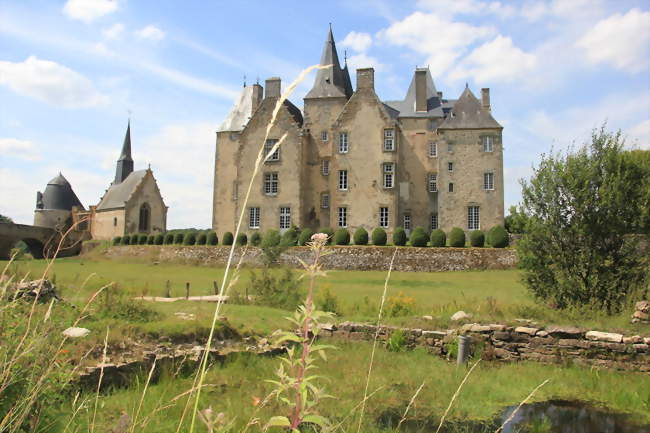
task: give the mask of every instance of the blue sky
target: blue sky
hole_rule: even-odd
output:
[[[467,82],[477,95],[482,87],[490,87],[493,115],[504,127],[505,206],[520,201],[519,178],[529,176],[542,153],[584,142],[592,129],[607,121],[609,129],[623,129],[631,146],[650,148],[650,5],[648,1],[562,0],[533,1],[445,0],[395,1],[368,0],[313,2],[287,1],[154,1],[118,0],[0,1],[0,213],[22,223],[31,223],[36,192],[60,171],[68,178],[84,205],[96,204],[112,179],[130,111],[135,169],[151,165],[169,209],[168,228],[210,226],[215,131],[241,90],[244,74],[249,83],[279,75],[286,85],[304,68],[318,62],[328,26],[331,21],[341,60],[346,49],[350,68],[374,66],[377,95],[386,100],[403,98],[415,67],[429,65],[437,87],[448,98],[457,98]],[[303,82],[291,99],[299,106],[314,77]]]

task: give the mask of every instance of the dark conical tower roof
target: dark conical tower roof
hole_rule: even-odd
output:
[[[49,181],[42,196],[39,195],[39,201],[36,208],[48,210],[72,210],[72,206],[77,206],[83,209],[83,206],[74,192],[70,184],[64,176],[60,172],[59,175]]]
[[[331,67],[318,70],[314,84],[312,88],[304,98],[342,97],[350,97],[352,92],[349,75],[347,68],[341,69],[332,31],[331,26],[330,27],[320,60],[320,66],[331,65]]]
[[[114,183],[117,184],[123,182],[133,171],[133,160],[131,154],[130,120],[129,120],[120,156],[117,162],[116,173]]]

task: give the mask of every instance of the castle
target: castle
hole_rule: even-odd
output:
[[[466,87],[458,99],[447,99],[436,88],[428,68],[417,68],[404,99],[399,101],[382,101],[375,92],[374,69],[357,69],[357,89],[353,92],[347,63],[341,68],[332,32],[330,27],[319,64],[332,66],[318,71],[312,88],[304,98],[304,112],[286,99],[268,139],[263,143],[272,112],[281,93],[281,78],[266,79],[265,92],[259,84],[245,86],[239,99],[217,131],[213,199],[213,229],[219,233],[235,230],[260,146],[268,152],[282,135],[287,135],[283,143],[264,164],[246,205],[243,231],[278,229],[282,231],[294,225],[300,227],[364,228],[369,231],[380,226],[390,233],[398,226],[408,231],[418,226],[428,229],[460,227],[466,230],[487,229],[504,221],[502,126],[492,117],[489,88],[482,89],[480,100]]]

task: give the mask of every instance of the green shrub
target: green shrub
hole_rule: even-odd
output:
[[[113,238],[112,244],[115,245],[120,245],[122,240],[122,238],[121,236],[117,236]]]
[[[174,239],[174,244],[179,245],[181,245],[183,242],[184,238],[184,234],[180,232],[178,233],[176,233]]]
[[[321,311],[329,312],[337,314],[341,314],[340,313],[338,298],[330,291],[326,286],[323,292],[319,301],[319,306]]]
[[[318,229],[318,233],[323,233],[327,235],[328,237],[327,245],[329,245],[333,242],[334,230],[328,227],[322,227]]]
[[[371,236],[373,246],[374,245],[378,246],[382,246],[386,245],[387,241],[387,236],[386,231],[382,228],[378,227],[373,230]]]
[[[280,245],[282,239],[280,234],[277,230],[271,229],[265,233],[261,244],[262,248],[269,247],[275,247]]]
[[[206,245],[207,241],[207,236],[204,232],[200,232],[196,238],[196,245]]]
[[[152,235],[147,236],[147,244],[150,245],[154,245],[155,243],[155,235],[152,234]]]
[[[260,246],[260,245],[262,241],[262,237],[259,231],[254,231],[256,232],[253,232],[250,238],[250,244],[253,246]]]
[[[183,240],[183,245],[189,246],[191,245],[195,245],[196,241],[196,234],[193,232],[187,232],[184,237]]]
[[[282,244],[286,246],[294,246],[297,244],[298,236],[298,232],[296,228],[292,227],[288,229],[282,234],[281,240]]]
[[[127,235],[126,235],[122,237],[121,242],[122,245],[130,245],[131,236]]]
[[[248,241],[247,235],[244,233],[239,233],[236,240],[236,245],[241,246],[247,245]]]
[[[275,273],[266,268],[259,271],[252,270],[250,274],[249,286],[246,291],[254,296],[253,301],[256,305],[261,305],[293,311],[302,303],[302,295],[299,289],[300,285],[300,280],[297,273],[287,268],[281,273]]]
[[[210,231],[207,236],[206,240],[206,244],[209,245],[213,246],[218,244],[218,238],[216,232],[212,231]]]
[[[504,248],[508,246],[509,242],[509,237],[507,232],[503,226],[497,225],[492,228],[488,233],[488,242],[492,247],[497,248]]]
[[[158,234],[155,236],[154,243],[156,245],[163,245],[165,237],[163,234]]]
[[[368,233],[363,227],[359,227],[355,232],[353,237],[355,246],[356,245],[367,245],[368,243]]]
[[[145,245],[147,244],[148,236],[147,234],[139,234],[138,237],[138,244],[141,245]]]
[[[461,228],[455,227],[450,231],[449,238],[449,246],[454,247],[460,248],[465,246],[466,241],[465,232]]]
[[[407,346],[407,340],[405,336],[403,331],[399,329],[395,329],[391,334],[389,338],[386,342],[386,347],[388,351],[393,352],[401,352],[405,350]]]
[[[225,232],[222,239],[222,244],[224,245],[228,245],[228,246],[232,245],[234,241],[234,237],[232,233],[230,232]]]
[[[436,229],[431,232],[430,240],[432,248],[433,247],[445,247],[446,245],[446,235],[444,231],[440,229]]]
[[[386,313],[388,317],[397,317],[413,315],[415,311],[415,300],[413,297],[407,296],[402,292],[400,291],[397,296],[389,297],[387,303],[386,309]]]
[[[350,239],[350,235],[347,229],[343,228],[339,228],[334,234],[333,243],[336,245],[349,245]]]
[[[484,247],[485,240],[485,236],[483,232],[480,230],[473,230],[475,231],[470,232],[470,245],[473,247]]]
[[[416,227],[411,233],[410,240],[411,246],[416,247],[426,247],[429,240],[428,234],[425,232],[424,228],[420,227]]]
[[[304,246],[309,242],[311,241],[311,238],[314,233],[311,229],[307,228],[306,228],[301,231],[301,232],[298,239],[298,245],[300,246]]]
[[[170,245],[174,243],[174,235],[171,233],[167,233],[164,237],[164,245]]]
[[[261,243],[262,256],[262,260],[265,266],[269,267],[276,263],[280,257],[283,251],[284,251],[289,247],[281,243],[281,234],[276,230],[271,229],[265,233]]]
[[[393,235],[393,244],[397,246],[402,246],[406,245],[407,241],[407,236],[405,230],[401,227],[397,227],[394,232]]]

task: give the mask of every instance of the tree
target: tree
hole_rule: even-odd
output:
[[[514,206],[510,206],[509,211],[509,215],[504,218],[504,222],[505,228],[508,233],[520,234],[524,233],[525,226],[527,221],[529,217],[521,207]]]
[[[521,240],[517,244],[520,264],[524,271],[524,282],[535,296],[560,308],[587,305],[603,308],[610,314],[620,311],[625,301],[644,294],[648,277],[648,258],[638,245],[638,238],[628,234],[648,231],[647,211],[650,206],[650,162],[622,150],[624,142],[620,132],[614,133],[607,132],[604,127],[592,132],[591,142],[565,154],[555,153],[543,156],[530,181],[522,181],[523,209],[530,217]]]
[[[13,223],[13,220],[11,218],[4,215],[0,214],[0,223]]]

